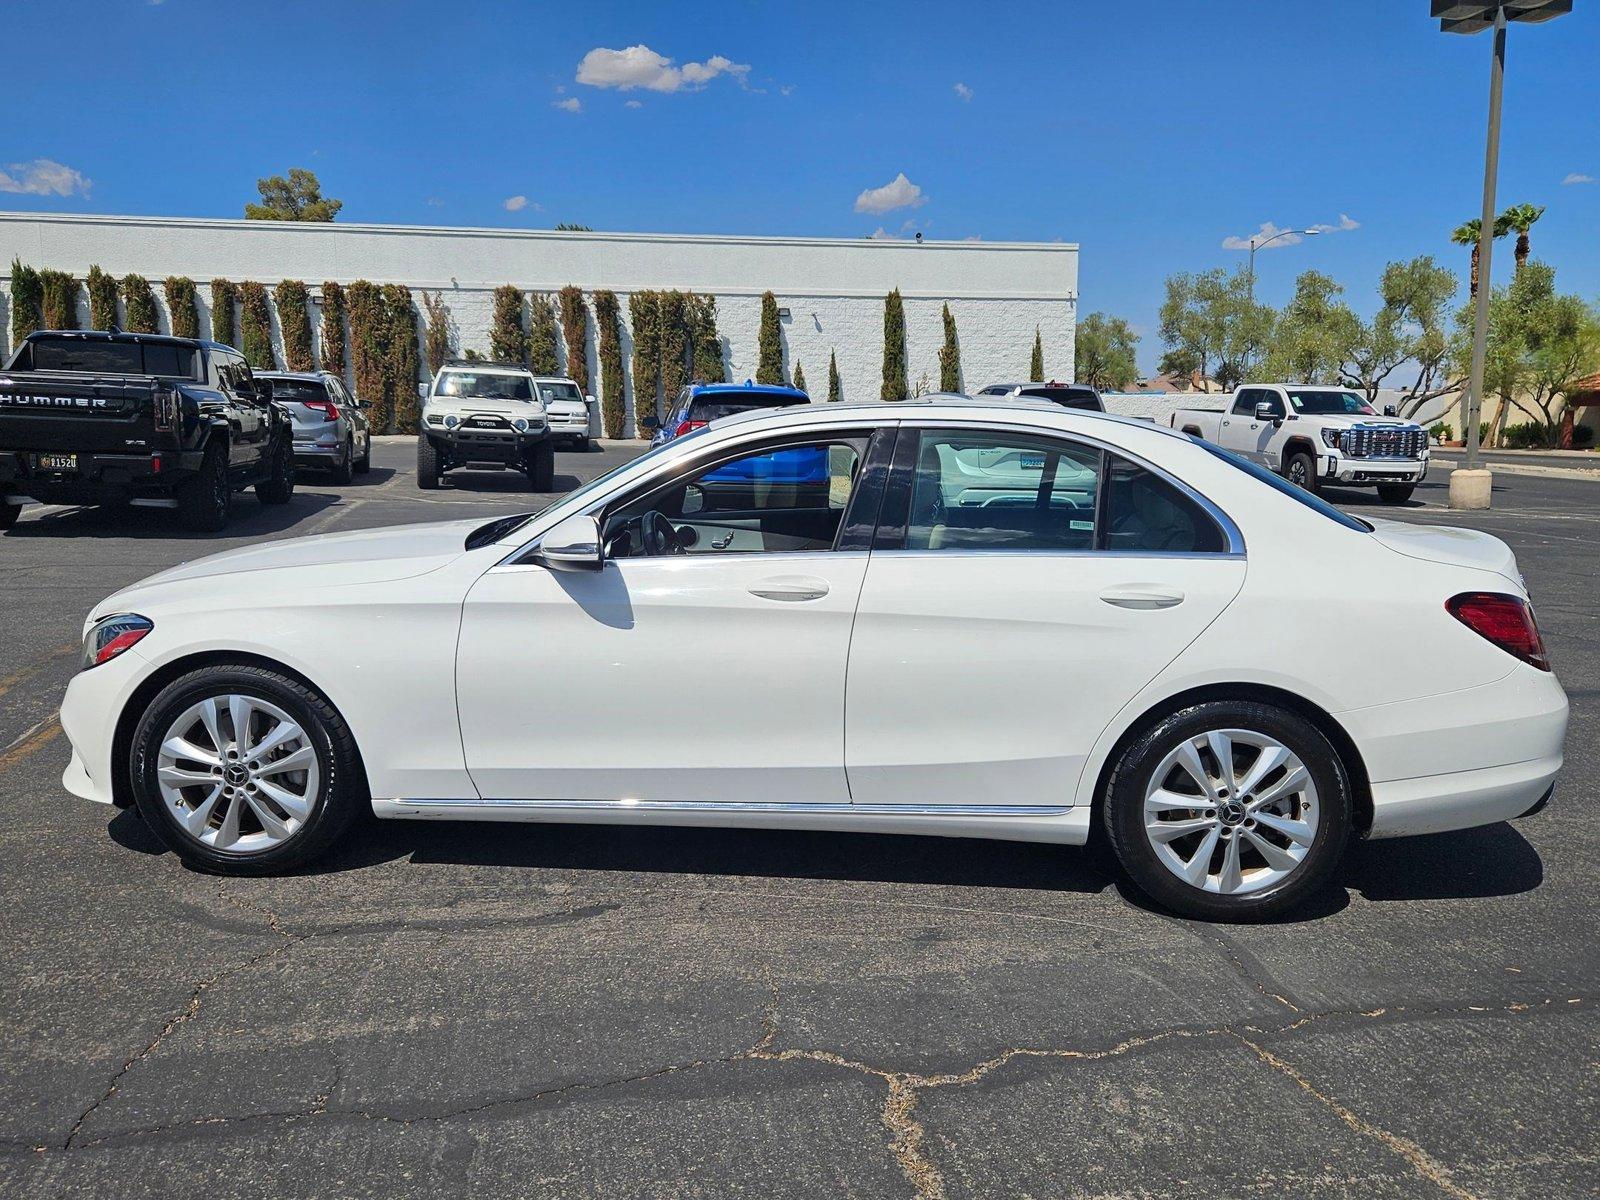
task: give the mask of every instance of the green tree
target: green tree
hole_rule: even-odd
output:
[[[806,384],[802,365],[796,360],[794,372],[793,386],[797,389],[802,391],[806,391]]]
[[[87,278],[87,287],[90,305],[90,317],[89,328],[97,330],[108,330],[118,322],[118,296],[116,279],[96,265],[91,265]]]
[[[529,356],[528,338],[523,321],[524,299],[521,290],[513,285],[507,284],[496,288],[493,294],[492,320],[490,336],[490,356],[492,360],[527,365]]]
[[[830,349],[827,398],[827,402],[838,402],[842,400],[842,388],[836,361],[836,353]]]
[[[1043,382],[1045,378],[1042,342],[1042,335],[1040,329],[1036,325],[1036,334],[1032,348],[1030,359],[1030,380]]]
[[[569,284],[559,292],[559,300],[562,330],[566,353],[567,374],[578,386],[580,393],[587,394],[590,389],[587,358],[588,334],[588,315],[581,288]]]
[[[529,342],[529,359],[532,371],[538,376],[553,376],[559,373],[557,350],[558,335],[554,303],[550,296],[540,293],[534,293],[529,295],[530,313]]]
[[[261,203],[246,203],[244,216],[248,219],[313,222],[332,222],[342,207],[342,201],[322,197],[319,179],[312,171],[293,167],[287,177],[275,176],[259,179],[257,184]]]
[[[681,389],[689,380],[689,312],[685,295],[682,291],[673,290],[661,293],[658,313],[661,347],[662,394],[667,404],[672,404]]]
[[[689,299],[692,315],[692,341],[693,379],[705,383],[725,382],[726,376],[722,348],[717,326],[717,314],[715,297],[710,295],[691,295]]]
[[[1515,232],[1517,236],[1514,252],[1516,270],[1520,271],[1527,262],[1531,252],[1530,232],[1532,227],[1543,215],[1546,207],[1525,203],[1510,207],[1501,214],[1497,220],[1505,225],[1507,232]]]
[[[1341,381],[1341,369],[1354,352],[1360,333],[1360,322],[1350,308],[1338,299],[1344,289],[1320,271],[1306,270],[1297,278],[1293,297],[1278,318],[1272,334],[1269,352],[1251,378],[1312,384],[1333,384]]]
[[[1481,218],[1475,218],[1461,224],[1450,235],[1451,242],[1458,245],[1471,246],[1469,298],[1475,298],[1479,288]],[[1497,218],[1492,231],[1492,238],[1497,239],[1504,237],[1509,231],[1509,226],[1505,224],[1505,217]]]
[[[961,373],[960,354],[956,323],[948,304],[944,303],[942,314],[944,341],[939,353],[940,379],[940,390],[946,392],[961,392]]]
[[[345,292],[342,286],[332,281],[325,281],[321,286],[322,309],[321,330],[321,354],[322,368],[343,378],[346,370],[345,324],[346,302]]]
[[[907,356],[903,300],[897,287],[886,296],[884,316],[884,343],[882,377],[880,399],[884,401],[903,401],[909,397]]]
[[[1450,271],[1437,265],[1430,256],[1420,256],[1407,262],[1392,262],[1386,265],[1379,287],[1381,306],[1371,321],[1359,321],[1357,334],[1340,372],[1343,382],[1364,392],[1371,403],[1387,377],[1408,360],[1416,363],[1420,370],[1411,394],[1402,403],[1402,408],[1412,408],[1440,393],[1432,390],[1434,377],[1448,348],[1448,336],[1445,330],[1446,308],[1458,285]]]
[[[1200,358],[1196,352],[1188,348],[1175,347],[1164,352],[1158,360],[1157,369],[1159,374],[1172,377],[1190,377],[1200,372]]]
[[[652,291],[640,291],[629,295],[629,310],[633,341],[632,374],[636,436],[649,437],[649,432],[643,423],[645,419],[658,417],[657,400],[660,378],[659,295]]]
[[[42,305],[42,287],[39,274],[35,269],[23,265],[18,258],[14,258],[11,268],[11,324],[13,348],[21,343],[24,338],[41,327]]]
[[[270,310],[265,285],[247,280],[239,285],[241,314],[240,327],[241,344],[238,348],[252,368],[258,370],[274,370],[275,366],[271,334]]]
[[[237,298],[237,286],[227,279],[215,278],[210,283],[210,308],[211,340],[233,347],[237,347],[237,338],[235,316],[235,305]]]
[[[77,328],[77,281],[71,274],[52,269],[44,269],[39,272],[41,292],[41,316],[43,327],[49,329],[72,330]]]
[[[1122,390],[1138,379],[1136,355],[1139,338],[1125,319],[1096,312],[1088,315],[1077,327],[1075,338],[1074,379],[1101,390]]]
[[[396,433],[415,434],[418,430],[420,402],[418,385],[420,372],[418,327],[415,308],[410,290],[403,284],[391,283],[382,287],[382,309],[387,337],[385,352],[384,377]]]
[[[131,273],[124,276],[120,282],[125,319],[124,326],[129,332],[142,333],[158,333],[158,320],[157,311],[151,288],[147,279],[141,275]]]
[[[426,318],[426,329],[424,337],[425,358],[430,375],[437,375],[442,365],[451,355],[452,340],[451,315],[449,308],[443,304],[441,293],[422,291],[422,301]]]
[[[772,292],[767,290],[761,297],[760,323],[758,341],[758,363],[756,377],[757,383],[781,385],[785,383],[781,329],[777,303]]]
[[[285,369],[294,373],[314,370],[313,343],[309,309],[309,292],[304,282],[297,280],[282,280],[274,290],[273,298],[277,308],[283,344]]]
[[[601,387],[601,406],[603,426],[606,438],[617,439],[623,436],[625,420],[625,384],[619,325],[620,314],[618,301],[614,291],[603,290],[595,292],[594,299],[597,328],[597,356]]]
[[[172,334],[179,337],[199,338],[199,313],[196,287],[192,279],[185,276],[169,276],[164,281],[163,286]]]
[[[1198,275],[1176,274],[1165,281],[1165,295],[1160,311],[1160,336],[1170,351],[1180,351],[1202,376],[1212,376],[1226,391],[1235,386],[1258,359],[1272,332],[1274,314],[1270,308],[1253,302],[1247,270],[1242,267],[1230,274],[1219,267]]]
[[[554,227],[556,231],[583,232],[592,232],[592,227],[584,224],[561,222]]]
[[[372,430],[387,433],[392,413],[385,375],[387,333],[382,296],[378,287],[367,280],[356,280],[346,290],[345,296],[355,396],[370,406],[367,414]]]

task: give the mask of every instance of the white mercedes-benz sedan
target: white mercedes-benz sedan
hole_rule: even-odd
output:
[[[727,419],[663,445],[531,516],[381,529],[278,542],[209,557],[156,575],[97,604],[85,627],[84,661],[61,710],[74,753],[63,784],[79,797],[137,809],[172,850],[202,870],[244,875],[290,870],[327,851],[367,808],[382,818],[633,823],[890,832],[1082,844],[1099,828],[1137,887],[1175,912],[1219,919],[1263,919],[1328,883],[1350,838],[1420,834],[1516,819],[1546,802],[1561,764],[1568,701],[1550,669],[1523,582],[1508,547],[1482,532],[1356,520],[1263,470],[1169,429],[1040,404],[940,401],[926,404],[802,406]]]

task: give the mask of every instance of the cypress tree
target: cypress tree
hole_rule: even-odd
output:
[[[422,291],[422,301],[426,316],[426,331],[424,337],[425,359],[430,375],[437,375],[444,361],[450,357],[451,342],[450,311],[442,302],[442,296],[440,292],[430,293]]]
[[[621,438],[624,430],[625,385],[619,328],[619,305],[615,292],[604,290],[595,292],[594,299],[597,328],[597,354],[601,386],[601,406],[605,437],[613,439]]]
[[[842,388],[836,362],[836,355],[834,351],[830,350],[827,398],[828,402],[839,402],[842,398]]]
[[[320,338],[322,368],[343,378],[346,373],[345,321],[346,303],[345,293],[342,286],[332,281],[326,281],[321,285],[322,311],[321,334]]]
[[[531,310],[529,340],[529,359],[533,373],[542,376],[552,376],[560,373],[557,355],[557,331],[554,304],[551,297],[536,293],[529,296]]]
[[[125,327],[129,332],[144,333],[158,333],[157,310],[148,280],[141,275],[131,273],[123,277],[120,284],[125,317]]]
[[[410,290],[404,284],[387,284],[382,289],[383,318],[387,341],[384,351],[384,377],[396,433],[415,434],[418,430],[420,402],[418,386],[419,366],[419,343],[416,313]]]
[[[566,354],[567,375],[577,384],[580,393],[587,394],[590,388],[587,359],[588,333],[588,315],[581,288],[569,284],[559,292],[559,300],[562,330]]]
[[[211,309],[211,340],[227,345],[236,347],[237,339],[235,317],[236,285],[226,279],[216,278],[210,283]]]
[[[168,276],[163,285],[168,311],[171,330],[174,336],[190,338],[199,338],[199,315],[195,284],[189,277]]]
[[[660,296],[659,319],[661,350],[662,395],[669,407],[689,378],[689,311],[684,293],[673,289]]]
[[[691,294],[689,300],[692,316],[692,340],[693,380],[710,383],[727,381],[719,333],[717,329],[716,302],[713,296]]]
[[[39,329],[42,313],[42,288],[39,273],[31,267],[24,266],[19,259],[14,258],[11,270],[11,323],[13,348],[29,334]]]
[[[756,383],[781,385],[785,382],[780,324],[777,304],[772,292],[768,291],[762,294],[758,347],[758,362]]]
[[[493,312],[490,342],[490,356],[492,360],[525,364],[528,362],[528,341],[523,322],[523,295],[517,287],[508,284],[497,288],[493,295]]]
[[[657,417],[657,395],[660,381],[659,294],[649,291],[632,293],[629,298],[629,311],[633,342],[632,372],[636,436],[650,436],[642,423],[646,417]]]
[[[959,392],[961,388],[961,377],[959,348],[955,321],[947,302],[943,307],[942,317],[944,333],[944,342],[939,354],[940,376],[940,390],[946,392]]]
[[[371,405],[368,415],[371,428],[378,433],[387,432],[392,412],[385,383],[385,341],[382,299],[378,288],[367,280],[357,280],[346,291],[351,363],[353,368],[355,396]]]
[[[90,329],[109,330],[112,325],[117,324],[118,312],[118,293],[115,279],[96,265],[91,265],[87,278],[87,287],[90,305]]]
[[[885,401],[902,401],[908,398],[905,328],[902,296],[897,287],[886,296],[884,323],[884,349],[881,394],[880,398]]]
[[[41,295],[41,317],[44,329],[72,330],[77,328],[77,282],[71,274],[51,269],[44,269],[39,272]]]
[[[252,368],[258,370],[274,370],[275,364],[271,333],[271,322],[267,291],[264,285],[252,280],[239,284],[241,310],[240,331],[241,344],[238,348]]]
[[[805,392],[806,384],[802,365],[797,361],[795,365],[793,384],[795,388]]]
[[[277,307],[284,350],[285,370],[299,372],[314,370],[312,338],[309,311],[309,292],[304,282],[297,280],[282,280],[275,289],[273,297]]]
[[[1036,325],[1036,335],[1032,350],[1030,362],[1030,381],[1043,382],[1045,378],[1044,371],[1042,337],[1039,329]]]

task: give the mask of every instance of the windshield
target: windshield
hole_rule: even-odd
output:
[[[327,389],[321,381],[255,376],[259,381],[263,381],[269,386],[272,399],[279,402],[302,403],[307,401],[326,402],[328,398]]]
[[[539,383],[539,390],[546,402],[553,401],[566,401],[583,402],[583,396],[574,383]]]
[[[689,420],[709,422],[731,415],[760,409],[786,407],[805,402],[796,397],[778,395],[764,395],[751,393],[726,396],[703,396],[694,398],[687,416]]]
[[[1325,390],[1301,390],[1289,389],[1288,395],[1291,406],[1298,415],[1377,415],[1364,398],[1354,392]]]
[[[196,351],[190,347],[161,343],[141,343],[133,341],[97,341],[72,338],[36,338],[27,343],[28,355],[20,355],[16,369],[30,369],[26,360],[31,356],[31,369],[41,371],[73,371],[95,373],[151,376],[192,380],[196,378]]]
[[[464,371],[446,371],[440,377],[434,394],[446,397],[459,398],[533,401],[532,381],[529,376],[513,374]]]
[[[1277,474],[1250,461],[1242,459],[1210,442],[1197,438],[1192,438],[1198,445],[1221,460],[1253,477],[1277,491],[1347,528],[1362,532],[1371,532],[1373,527],[1365,522],[1350,516],[1313,494],[1291,483]]]

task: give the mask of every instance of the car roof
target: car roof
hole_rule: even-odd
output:
[[[494,373],[532,375],[530,368],[512,363],[498,362],[481,362],[462,360],[451,360],[442,364],[439,373],[450,371],[469,371],[479,373]]]
[[[848,419],[862,418],[874,424],[912,417],[920,421],[928,418],[977,421],[997,418],[1022,423],[1034,423],[1042,416],[1065,432],[1078,432],[1092,437],[1096,428],[1103,429],[1107,423],[1160,436],[1192,441],[1189,435],[1142,418],[1066,408],[1048,400],[1022,397],[997,405],[993,399],[950,393],[933,393],[903,401],[891,402],[877,401],[812,403],[776,409],[758,409],[734,414],[712,421],[708,427],[715,431],[769,422],[775,428],[830,422],[833,417]]]
[[[743,383],[695,383],[690,385],[691,396],[755,394],[790,397],[801,401],[810,400],[807,392],[787,385],[767,384],[758,384],[747,381]]]
[[[997,387],[1010,389],[1027,388],[1052,388],[1073,389],[1091,392],[1096,390],[1091,385],[1083,383],[1071,383],[1059,381],[1026,381],[1024,382],[997,382],[984,385],[984,390]]]
[[[536,383],[569,383],[576,387],[576,381],[572,377],[560,376],[556,376],[537,375],[534,377]]]
[[[295,379],[311,381],[319,381],[332,372],[316,371],[302,372],[280,371],[252,371],[253,375],[258,378],[279,379]]]
[[[204,339],[180,337],[156,333],[141,333],[125,331],[40,329],[28,334],[26,340],[49,337],[98,342],[143,344],[147,343],[177,345],[188,348],[200,348],[209,351],[224,349],[236,353],[241,353],[230,346]]]

